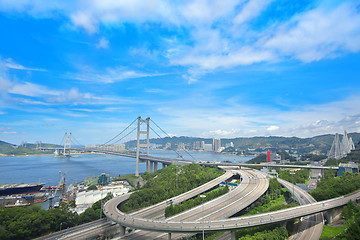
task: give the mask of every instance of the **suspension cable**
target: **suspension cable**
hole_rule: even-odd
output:
[[[115,142],[112,144],[114,144],[120,141],[129,135],[137,129],[137,125],[135,128],[131,130],[131,131],[121,138]]]
[[[151,119],[150,120],[166,135],[166,136],[170,138],[171,138],[164,130]],[[196,161],[198,160],[193,156],[185,149],[183,150],[192,158]],[[181,158],[181,154],[180,156],[179,154],[176,150],[172,150],[175,151]],[[150,128],[161,138],[151,127]]]
[[[72,134],[72,139],[76,141],[75,142],[81,147],[84,147],[83,143],[82,145]]]
[[[104,145],[107,144],[112,141],[119,136],[129,128],[138,118],[134,118],[136,119],[131,123],[122,131],[114,137],[105,143],[104,144]],[[115,142],[116,144],[119,140]]]
[[[152,129],[150,125],[149,128],[161,139],[162,138],[153,128]],[[181,157],[181,155],[175,150],[172,151],[176,152],[179,157]]]

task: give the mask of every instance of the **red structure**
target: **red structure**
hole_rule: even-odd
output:
[[[267,151],[267,162],[270,162],[271,160],[271,156],[270,156],[272,152],[271,151]]]

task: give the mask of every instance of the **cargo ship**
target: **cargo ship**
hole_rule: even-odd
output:
[[[44,183],[40,183],[26,184],[22,183],[20,184],[1,184],[0,187],[0,196],[19,195],[39,192],[41,188],[45,185]]]

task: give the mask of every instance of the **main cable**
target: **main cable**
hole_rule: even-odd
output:
[[[119,136],[129,128],[138,118],[134,118],[136,119],[131,123],[121,132],[111,139],[105,143],[104,144],[104,145],[107,144],[112,141]],[[115,142],[116,144],[119,140]]]
[[[170,138],[170,136],[158,125],[151,119],[150,120],[165,134],[165,135]],[[186,149],[183,150],[192,158],[196,161],[198,160],[190,154]]]
[[[152,129],[150,125],[149,128],[161,139],[162,138],[153,128]],[[179,157],[183,157],[175,150],[172,151],[176,152]]]
[[[120,141],[129,135],[137,129],[137,125],[136,127],[124,136],[115,142],[112,144],[114,144]]]

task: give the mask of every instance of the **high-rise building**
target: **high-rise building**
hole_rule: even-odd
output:
[[[200,150],[200,141],[195,141],[193,144],[193,149],[196,150]]]
[[[213,138],[213,151],[215,152],[219,152],[219,150],[221,146],[221,139],[215,138]]]
[[[213,145],[211,144],[205,144],[204,142],[204,151],[208,151],[209,152],[213,151]]]

